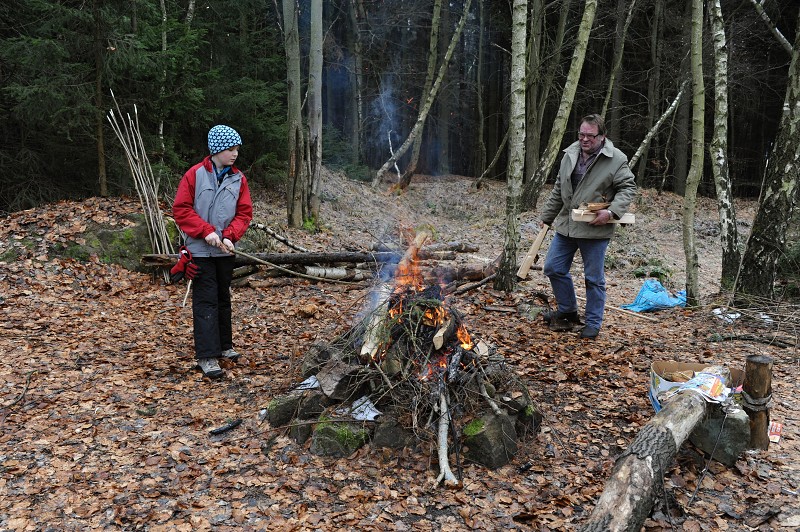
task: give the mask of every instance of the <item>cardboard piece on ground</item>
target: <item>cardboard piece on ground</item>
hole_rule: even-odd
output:
[[[654,409],[657,413],[662,407],[659,397],[666,392],[678,388],[695,377],[699,372],[713,364],[685,363],[670,361],[653,361],[651,366],[649,390],[648,395]],[[744,379],[744,372],[739,369],[731,369],[731,388],[734,394],[740,392]]]
[[[597,216],[596,213],[586,209],[573,209],[572,212],[571,217],[573,221],[579,221],[590,222]],[[612,218],[608,223],[633,224],[635,223],[635,215],[632,213],[626,213],[618,220]]]

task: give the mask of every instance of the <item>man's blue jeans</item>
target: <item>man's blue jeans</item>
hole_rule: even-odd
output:
[[[609,239],[588,239],[567,237],[556,233],[550,245],[543,268],[544,274],[549,278],[558,306],[558,311],[562,313],[574,312],[578,310],[578,304],[570,271],[576,251],[580,251],[584,266],[584,275],[586,295],[585,316],[586,326],[599,329],[602,325],[606,294],[604,270],[604,259]]]

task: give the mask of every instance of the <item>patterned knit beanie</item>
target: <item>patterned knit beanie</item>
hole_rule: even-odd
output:
[[[208,146],[211,156],[232,147],[242,145],[242,141],[240,135],[231,127],[224,125],[216,125],[209,130],[208,137]]]

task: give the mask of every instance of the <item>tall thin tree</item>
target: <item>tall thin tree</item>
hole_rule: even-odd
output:
[[[527,9],[527,0],[514,0],[512,16],[512,38],[510,84],[511,82],[507,180],[506,197],[506,226],[504,236],[503,258],[494,281],[495,289],[507,291],[513,290],[516,284],[516,256],[519,239],[519,221],[521,206],[522,183],[524,168],[525,137],[526,71]]]
[[[714,53],[714,87],[714,124],[709,152],[717,195],[722,251],[722,262],[721,285],[726,288],[732,288],[738,271],[741,256],[738,244],[738,236],[735,207],[731,187],[728,164],[728,121],[729,117],[728,96],[728,49],[720,0],[713,0],[709,3],[711,28]]]
[[[704,132],[705,92],[703,76],[702,50],[703,0],[692,0],[691,21],[691,50],[690,59],[693,91],[692,112],[691,163],[686,182],[686,190],[684,195],[682,224],[684,249],[686,265],[686,290],[687,304],[693,306],[699,304],[699,284],[698,275],[699,267],[694,228],[697,189],[702,175],[704,156]]]
[[[322,155],[323,151],[322,118],[322,81],[323,57],[322,0],[311,0],[308,100],[308,118],[309,184],[308,205],[303,209],[307,213],[306,218],[310,217],[316,223],[319,218],[319,211],[322,186]]]

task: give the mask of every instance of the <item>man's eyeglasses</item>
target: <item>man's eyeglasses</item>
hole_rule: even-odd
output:
[[[578,134],[578,138],[581,139],[588,139],[593,140],[597,138],[600,134],[591,134],[580,132]]]

